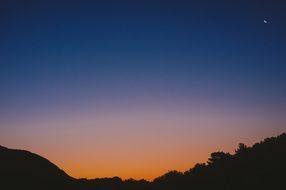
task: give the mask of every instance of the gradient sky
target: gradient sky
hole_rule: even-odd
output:
[[[29,1],[25,2],[5,0],[0,2],[0,144],[12,148],[26,149],[42,155],[56,164],[72,176],[90,178],[115,176],[151,179],[173,169],[183,171],[188,169],[198,162],[206,161],[210,153],[218,150],[233,151],[241,141],[249,145],[266,137],[276,135],[286,131],[286,1],[273,0],[205,1],[79,1]]]

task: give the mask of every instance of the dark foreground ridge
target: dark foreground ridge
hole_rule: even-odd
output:
[[[211,154],[207,163],[198,164],[189,170],[183,173],[175,171],[168,172],[164,175],[157,178],[152,182],[141,180],[137,181],[132,179],[127,180],[123,180],[118,177],[110,178],[103,178],[90,180],[84,179],[75,179],[69,176],[63,171],[46,159],[40,156],[27,151],[10,149],[0,146],[0,189],[7,190],[184,190],[225,189],[230,190],[237,189],[286,189],[286,134],[284,133],[276,137],[267,138],[259,143],[257,143],[250,148],[241,143],[233,155],[222,152],[215,152]]]

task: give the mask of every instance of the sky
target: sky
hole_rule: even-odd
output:
[[[91,178],[119,176],[123,178],[146,179],[150,180],[170,170],[186,171],[197,162],[205,162],[211,152],[220,151],[233,152],[240,142],[250,145],[270,136],[274,136],[286,131],[286,2],[281,0],[201,1],[84,1],[11,1],[5,0],[0,2],[0,145],[11,148],[24,149],[43,155],[75,178]]]

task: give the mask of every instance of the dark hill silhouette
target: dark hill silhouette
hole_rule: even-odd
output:
[[[0,178],[1,182],[0,185],[6,189],[51,189],[55,188],[58,189],[67,188],[70,183],[73,179],[55,165],[46,159],[40,156],[30,152],[22,150],[9,149],[1,146],[0,149]],[[5,189],[3,188],[0,187],[0,189]]]
[[[42,190],[50,189],[57,190],[129,190],[184,190],[197,189],[201,190],[210,189],[216,190],[261,189],[286,189],[285,181],[286,179],[286,134],[284,133],[276,137],[266,138],[265,140],[250,147],[240,143],[238,148],[233,155],[219,151],[212,153],[207,163],[198,164],[186,172],[171,171],[157,178],[151,182],[143,180],[123,180],[119,177],[109,178],[100,178],[91,180],[83,179],[73,179],[53,164],[44,158],[32,153],[21,150],[13,150],[0,146],[0,189],[4,189],[15,190],[13,189]]]

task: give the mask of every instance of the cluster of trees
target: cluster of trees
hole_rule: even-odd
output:
[[[52,170],[44,175],[45,171],[39,176],[44,176],[50,182],[40,181],[35,174],[31,179],[21,173],[21,180],[18,179],[19,176],[15,175],[15,170],[11,172],[6,169],[6,173],[0,172],[0,178],[1,182],[5,179],[9,183],[0,183],[0,189],[5,184],[9,187],[3,189],[27,189],[34,190],[32,189],[87,190],[183,190],[198,189],[202,190],[207,189],[219,190],[226,189],[282,189],[286,189],[285,185],[286,175],[286,134],[284,133],[276,137],[268,138],[250,147],[240,143],[238,148],[233,155],[225,152],[213,152],[207,162],[197,164],[192,168],[185,172],[171,171],[157,178],[151,182],[144,180],[123,180],[119,177],[109,178],[103,178],[90,180],[84,179],[74,179],[69,177],[53,165],[52,164],[53,174]],[[0,148],[0,164],[4,159],[2,159],[5,148]],[[53,179],[53,175],[58,177],[52,184],[50,179]],[[31,183],[25,187],[23,181],[30,181]],[[11,188],[11,183],[18,188]],[[23,183],[12,183],[20,181]],[[30,184],[36,184],[36,186]]]
[[[233,155],[223,152],[215,152],[211,154],[207,163],[203,163],[197,164],[192,168],[190,170],[183,173],[175,171],[172,171],[154,180],[155,185],[155,189],[232,189],[278,189],[282,187],[286,188],[285,182],[286,176],[286,135],[285,133],[277,137],[268,138],[261,142],[256,144],[251,147],[248,147],[242,143],[240,143],[238,148]]]
[[[138,181],[134,180],[121,180],[120,178],[102,179],[97,179],[89,181],[89,189],[121,189],[127,190],[131,189],[138,190],[183,190],[198,189],[202,190],[207,189],[233,189],[273,189],[286,188],[285,182],[286,178],[286,133],[276,137],[268,138],[248,148],[244,143],[240,143],[234,154],[226,153],[221,151],[212,153],[206,163],[199,163],[189,170],[185,172],[171,171],[155,179],[154,181],[150,182],[143,180]]]

